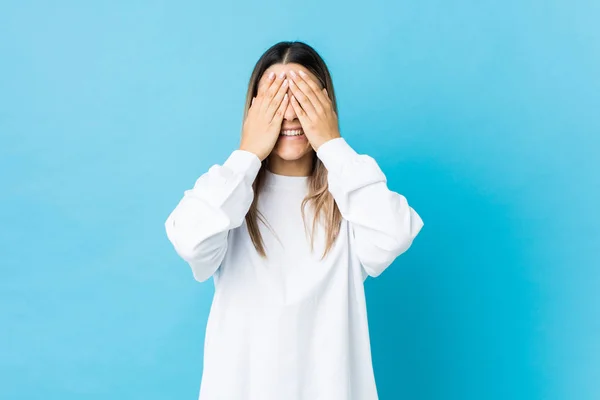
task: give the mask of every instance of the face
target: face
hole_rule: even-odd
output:
[[[305,135],[295,136],[283,136],[281,133],[272,151],[271,156],[275,156],[287,161],[298,160],[307,156],[313,156],[309,153],[314,152],[311,146]],[[299,64],[292,63],[288,64],[275,64],[269,67],[264,73],[260,80],[259,84],[263,84],[266,80],[270,72],[275,72],[276,75],[284,71],[288,72],[292,69],[296,71],[300,70],[306,73],[322,88],[322,86],[316,76],[303,66]],[[302,128],[301,124],[290,101],[284,113],[282,124],[282,131],[300,129]],[[291,89],[288,89],[288,98],[292,95]]]

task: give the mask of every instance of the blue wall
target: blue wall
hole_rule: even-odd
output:
[[[200,382],[204,329],[213,291],[213,283],[198,284],[167,241],[162,224],[183,193],[212,164],[222,162],[238,143],[246,84],[253,65],[265,49],[279,40],[299,39],[316,46],[330,66],[339,97],[342,133],[353,147],[378,159],[393,189],[405,194],[427,224],[413,247],[380,277],[366,281],[375,370],[381,398],[435,400],[600,399],[600,264],[599,260],[600,148],[600,3],[591,1],[373,1],[352,5],[339,1],[323,5],[315,0],[300,2],[262,2],[263,7],[245,2],[82,2],[2,1],[0,8],[0,249],[0,399],[194,399]]]

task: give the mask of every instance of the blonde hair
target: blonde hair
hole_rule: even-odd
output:
[[[248,88],[243,118],[245,120],[253,98],[257,95],[258,84],[265,71],[272,65],[294,63],[302,65],[315,75],[326,90],[333,103],[334,110],[337,114],[337,105],[332,80],[328,69],[325,63],[318,53],[310,46],[298,41],[289,42],[285,41],[276,44],[269,48],[260,58],[256,64],[250,78]],[[339,233],[342,220],[342,216],[328,188],[327,175],[327,170],[319,158],[313,153],[313,165],[312,172],[308,179],[308,193],[301,203],[301,211],[303,220],[305,221],[305,206],[311,203],[314,213],[311,234],[311,252],[314,248],[315,230],[319,221],[322,221],[325,231],[325,249],[322,255],[321,260],[327,255]],[[268,225],[264,217],[257,208],[257,204],[264,180],[268,157],[262,163],[261,167],[253,184],[254,198],[245,219],[250,237],[256,250],[262,257],[266,257],[264,242],[258,226],[258,220]]]

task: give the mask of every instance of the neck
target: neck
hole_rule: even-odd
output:
[[[311,151],[304,155],[302,158],[294,160],[287,160],[283,159],[274,153],[271,153],[268,160],[269,170],[275,174],[287,176],[307,176],[311,175],[312,171],[313,158],[316,155]]]

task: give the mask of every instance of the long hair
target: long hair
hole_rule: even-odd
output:
[[[334,89],[330,73],[325,63],[321,57],[311,46],[299,41],[282,41],[269,48],[258,60],[250,77],[244,111],[243,120],[246,119],[252,100],[257,94],[258,84],[263,74],[271,65],[293,63],[302,65],[318,78],[321,84],[325,88],[333,104],[334,112],[338,113]],[[311,234],[311,251],[314,251],[314,238],[318,222],[322,221],[325,232],[325,248],[321,260],[327,255],[339,233],[342,220],[342,216],[331,194],[328,190],[327,169],[313,151],[313,165],[312,172],[308,179],[308,193],[301,203],[301,211],[306,233],[305,205],[310,204],[314,213]],[[266,166],[269,157],[262,161],[261,167],[253,184],[254,198],[245,219],[250,237],[257,252],[264,258],[266,253],[262,236],[259,230],[258,220],[268,225],[264,217],[256,207],[264,179]]]

